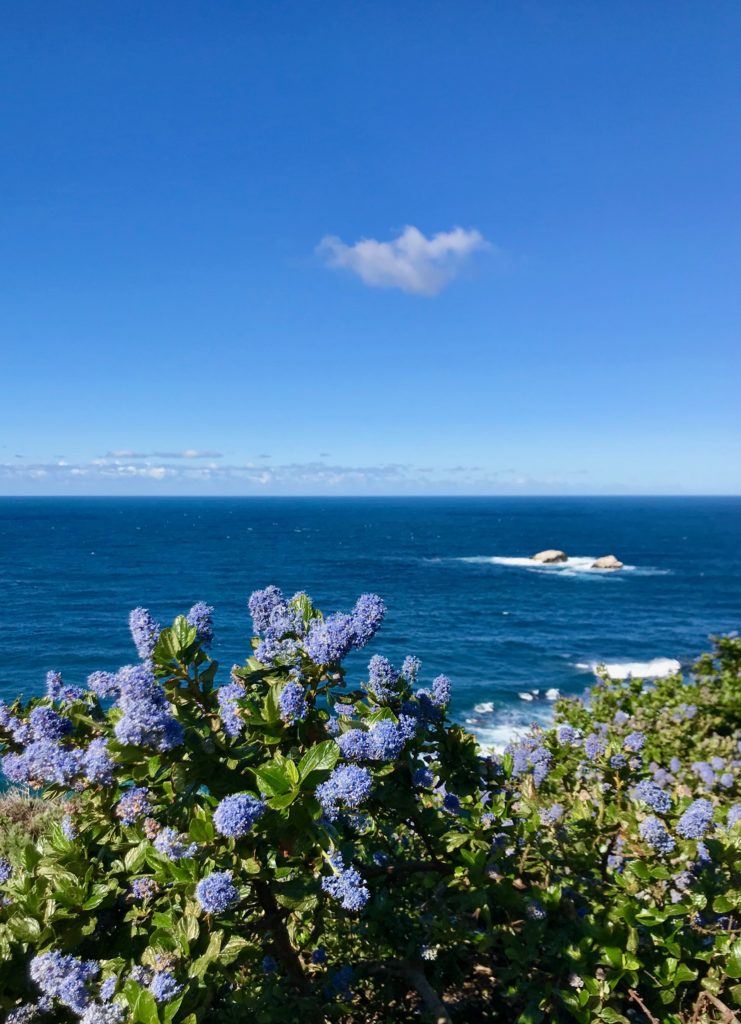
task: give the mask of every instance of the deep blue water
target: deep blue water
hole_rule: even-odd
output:
[[[708,635],[737,629],[741,621],[741,498],[210,499],[46,499],[0,498],[0,580],[3,614],[0,648],[0,697],[40,692],[47,669],[59,668],[70,682],[81,682],[93,669],[113,669],[136,658],[126,627],[129,608],[144,603],[163,624],[201,598],[216,607],[217,642],[214,651],[226,670],[246,655],[251,629],[245,603],[251,590],[274,582],[289,592],[304,588],[326,612],[349,607],[360,592],[372,590],[384,596],[390,612],[371,649],[399,660],[409,652],[422,658],[426,678],[445,670],[454,682],[454,712],[488,739],[499,739],[510,725],[548,715],[547,688],[580,694],[592,679],[589,664],[640,662],[673,657],[686,664],[707,646]],[[564,568],[539,569],[508,562],[547,547],[561,548],[577,559]],[[631,568],[610,574],[594,573],[581,558],[614,553]],[[529,704],[517,694],[536,689],[541,693]],[[494,710],[473,713],[474,705],[490,702]],[[369,651],[350,663],[358,673]]]

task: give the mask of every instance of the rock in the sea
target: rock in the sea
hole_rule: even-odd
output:
[[[537,553],[532,556],[532,560],[545,564],[550,564],[566,562],[569,559],[565,552],[553,549],[549,549]]]
[[[620,561],[613,555],[607,555],[599,558],[592,564],[592,568],[597,569],[619,569],[623,567],[624,563]]]

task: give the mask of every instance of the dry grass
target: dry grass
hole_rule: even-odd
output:
[[[15,788],[0,794],[0,855],[7,855],[20,848],[29,841],[34,841],[48,829],[54,821],[58,821],[64,814],[64,803],[61,799],[43,800],[26,790]]]

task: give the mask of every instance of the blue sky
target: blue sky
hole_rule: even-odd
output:
[[[565,0],[418,2],[174,2],[110,4],[42,2],[4,5],[0,38],[0,196],[0,332],[4,384],[0,420],[0,494],[741,493],[740,332],[741,6],[735,2],[588,2]]]

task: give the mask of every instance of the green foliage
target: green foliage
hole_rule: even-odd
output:
[[[116,978],[116,997],[126,1020],[143,1024],[201,1024],[208,1021],[402,1020],[418,1000],[423,1019],[441,1019],[443,994],[453,1020],[617,1022],[649,1019],[688,1024],[696,1007],[741,1007],[741,821],[730,827],[727,814],[738,798],[741,641],[723,637],[686,680],[598,682],[589,701],[559,701],[554,729],[535,732],[500,757],[481,753],[472,737],[401,679],[393,696],[378,700],[370,687],[351,688],[340,665],[318,666],[298,652],[294,664],[265,665],[252,656],[231,677],[242,689],[232,708],[240,727],[236,731],[217,695],[216,665],[197,641],[196,632],[182,616],[160,635],[152,661],[169,709],[183,730],[183,743],[164,750],[124,743],[113,732],[122,710],[89,694],[62,709],[75,728],[70,741],[78,750],[103,737],[116,766],[112,784],[44,785],[43,797],[66,802],[75,832],[53,820],[24,843],[5,844],[13,867],[0,913],[0,1004],[6,1011],[39,998],[27,971],[30,958],[51,950],[101,962],[100,979]],[[387,720],[397,725],[410,715],[417,722],[397,756],[364,760],[373,782],[361,806],[327,816],[316,791],[344,763],[336,735]],[[652,810],[632,795],[636,783],[657,776],[672,805],[662,816],[675,845],[662,854],[641,837],[640,827]],[[264,811],[241,837],[221,835],[213,816],[225,796],[245,793],[264,802]],[[360,912],[349,911],[322,886],[338,854],[358,871],[369,898]],[[228,870],[239,898],[219,913],[205,913],[196,891],[202,878]],[[676,832],[681,813],[699,796],[712,801],[713,825],[697,840]],[[299,668],[308,711],[300,720],[285,721],[280,696]],[[131,824],[122,823],[116,807],[132,786],[147,788],[151,810]],[[173,860],[154,845],[166,827],[196,846],[192,854]],[[159,1003],[141,973],[171,972],[180,990]],[[41,697],[12,710],[20,720],[50,701]],[[132,882],[151,879],[152,896],[134,899]],[[625,749],[626,737],[638,731],[646,736],[641,752]],[[585,736],[601,736],[600,751],[587,757]],[[53,1020],[72,1021],[77,1016],[57,1002]],[[22,749],[7,728],[0,737],[11,753]],[[303,598],[304,623],[319,616]],[[576,731],[573,739],[558,736],[564,724]],[[419,778],[422,768],[432,773],[432,785]],[[338,702],[353,715],[335,716]]]

